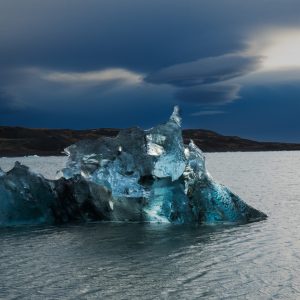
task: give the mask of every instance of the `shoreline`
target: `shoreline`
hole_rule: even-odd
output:
[[[85,130],[59,129],[35,129],[19,127],[0,126],[0,157],[15,157],[35,155],[42,156],[64,156],[63,149],[83,139],[96,139],[102,137],[115,137],[121,129],[113,128],[104,128]],[[266,142],[261,142],[234,136],[227,136],[219,134],[213,131],[201,129],[183,129],[182,132],[185,145],[192,139],[197,146],[205,153],[234,152],[254,152],[277,151],[300,151],[300,143]]]

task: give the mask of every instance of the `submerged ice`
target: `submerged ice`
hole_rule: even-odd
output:
[[[205,158],[202,152],[192,141],[186,146],[183,141],[181,129],[181,120],[177,106],[173,113],[167,123],[155,127],[145,131],[139,128],[133,128],[122,130],[115,138],[101,137],[96,140],[83,140],[70,146],[65,150],[68,155],[68,161],[66,167],[59,172],[61,177],[56,180],[47,180],[40,175],[32,173],[28,168],[17,163],[13,169],[6,173],[0,170],[0,224],[39,223],[62,223],[76,221],[95,220],[116,221],[185,223],[201,223],[205,224],[224,223],[243,223],[264,219],[266,215],[248,205],[224,186],[214,182],[205,167]]]

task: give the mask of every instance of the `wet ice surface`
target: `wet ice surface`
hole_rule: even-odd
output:
[[[145,222],[183,224],[226,224],[231,223],[239,224],[265,220],[266,214],[249,205],[225,186],[215,182],[207,170],[203,153],[192,140],[186,145],[183,141],[179,108],[175,106],[172,114],[167,122],[145,130],[137,127],[121,130],[116,137],[100,137],[95,140],[82,140],[67,147],[64,152],[68,154],[67,164],[57,174],[57,180],[48,180],[44,177],[33,172],[27,166],[17,162],[10,172],[0,174],[0,226],[9,226],[25,224],[63,224],[76,222],[97,221],[130,222]]]
[[[97,299],[109,298],[118,299],[197,299],[201,296],[206,299],[300,299],[300,175],[300,152],[262,152],[260,153],[227,153],[207,154],[207,165],[215,179],[229,187],[248,203],[267,213],[269,217],[266,221],[238,226],[213,226],[209,227],[159,224],[92,224],[76,226],[9,228],[0,228],[0,241],[1,245],[0,258],[0,298],[7,299]],[[24,162],[35,170],[55,177],[55,171],[62,167],[65,158],[27,158]],[[0,159],[0,168],[9,168],[10,161],[12,166],[15,159]]]

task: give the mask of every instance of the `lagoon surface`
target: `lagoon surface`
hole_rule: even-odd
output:
[[[300,152],[211,153],[206,155],[208,169],[214,178],[230,188],[249,204],[268,214],[269,218],[262,222],[236,226],[191,226],[156,224],[126,224],[98,223],[62,226],[27,226],[0,229],[0,299],[197,299],[201,298],[206,299],[300,299]],[[55,177],[55,172],[64,166],[66,157],[27,157],[23,158],[0,158],[0,167],[7,171],[17,159],[50,179]]]

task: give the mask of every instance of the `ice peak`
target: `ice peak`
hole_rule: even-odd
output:
[[[181,126],[181,121],[180,110],[179,106],[175,105],[177,106],[174,106],[173,112],[171,116],[170,115],[170,120],[174,122],[179,126]]]

